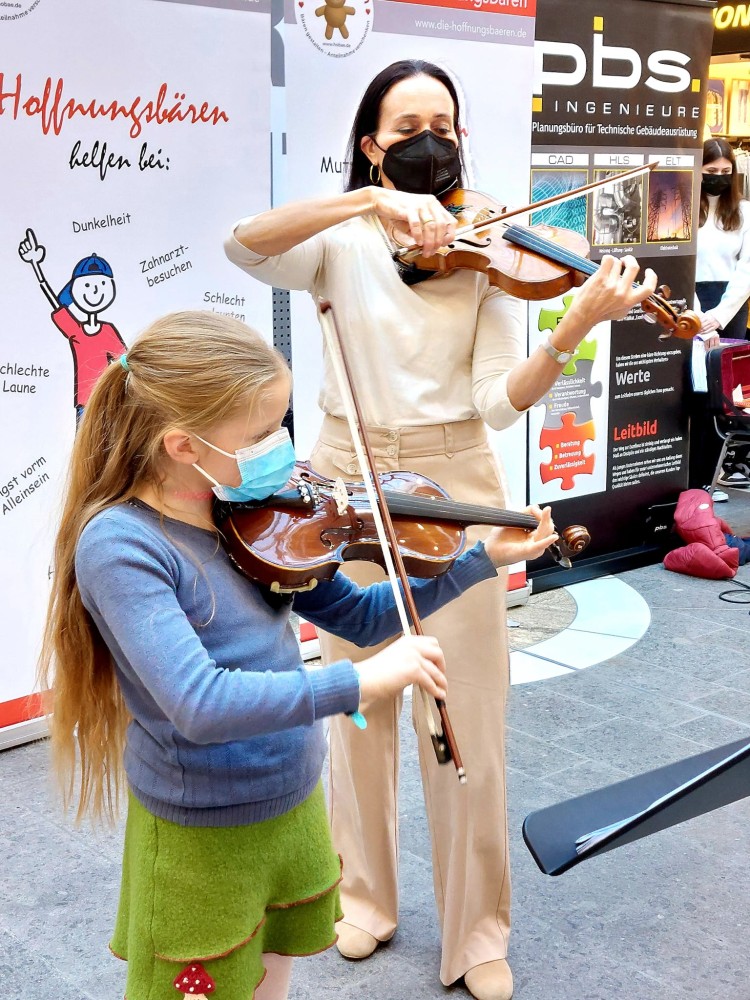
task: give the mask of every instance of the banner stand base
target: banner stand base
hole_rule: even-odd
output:
[[[536,571],[528,570],[528,576],[532,581],[534,593],[538,593],[653,564],[662,560],[666,550],[663,546],[651,545],[624,550],[574,562],[571,569],[565,570],[553,565]]]
[[[532,591],[531,585],[527,582],[523,586],[507,590],[506,595],[506,608],[515,607],[525,605],[528,601]]]
[[[40,739],[47,736],[49,732],[47,719],[43,717],[22,722],[0,729],[0,751]]]

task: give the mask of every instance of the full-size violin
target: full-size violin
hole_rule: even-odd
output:
[[[544,300],[560,295],[581,284],[601,266],[587,258],[591,247],[584,236],[564,228],[545,225],[524,226],[507,224],[504,220],[574,196],[579,196],[596,187],[621,182],[624,177],[644,172],[644,168],[583,187],[509,212],[489,195],[466,189],[456,189],[441,197],[440,202],[457,220],[459,228],[453,242],[426,257],[417,249],[407,246],[392,255],[407,284],[436,273],[445,274],[457,269],[472,269],[486,274],[490,283],[516,297],[527,300]],[[701,329],[701,319],[697,314],[670,302],[671,292],[668,286],[663,285],[641,303],[644,320],[661,325],[667,331],[660,339],[673,335],[683,339],[692,339]]]
[[[217,502],[214,515],[226,549],[236,566],[246,575],[279,593],[312,589],[321,580],[330,580],[345,561],[364,560],[384,565],[384,558],[374,525],[372,510],[363,483],[333,481],[318,474],[305,462],[298,462],[288,488],[264,501],[236,504]],[[445,574],[465,547],[465,528],[470,525],[515,526],[532,532],[538,525],[533,515],[452,501],[438,484],[414,472],[379,473],[379,479],[396,530],[399,549],[408,574],[421,579]],[[590,539],[585,527],[577,526],[564,530],[550,554],[560,565],[570,568],[570,557],[584,550]]]

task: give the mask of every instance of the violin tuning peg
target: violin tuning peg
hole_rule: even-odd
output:
[[[663,284],[658,287],[657,291],[660,296],[666,299],[671,298],[671,289],[669,285]]]

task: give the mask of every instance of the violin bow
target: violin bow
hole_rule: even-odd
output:
[[[379,478],[372,448],[343,341],[337,328],[331,304],[323,300],[318,301],[321,326],[339,387],[354,447],[362,472],[364,484],[384,558],[404,636],[411,635],[410,617],[415,634],[424,635],[423,629],[399,547],[396,533]],[[419,691],[423,700],[428,728],[439,765],[453,760],[460,784],[466,784],[466,775],[444,701],[435,699],[442,729],[437,726],[427,693],[420,686]],[[403,592],[403,597],[398,585],[400,581]]]
[[[538,210],[553,204],[558,204],[571,200],[596,189],[617,184],[626,179],[649,173],[657,168],[660,164],[656,161],[650,164],[619,173],[615,175],[545,199],[522,207],[513,209],[466,225],[458,229],[453,239],[458,239],[471,232],[485,229],[495,224],[528,212]],[[416,257],[421,256],[421,249],[417,247],[405,247],[393,252],[394,259],[407,260],[411,259],[409,255]]]

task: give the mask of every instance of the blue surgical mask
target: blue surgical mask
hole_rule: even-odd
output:
[[[213,492],[221,500],[231,502],[261,501],[282,489],[290,479],[296,461],[294,449],[287,428],[281,428],[256,444],[230,453],[225,451],[197,436],[199,440],[214,450],[237,461],[241,477],[241,484],[236,487],[221,484],[195,462],[194,467],[213,483]]]

